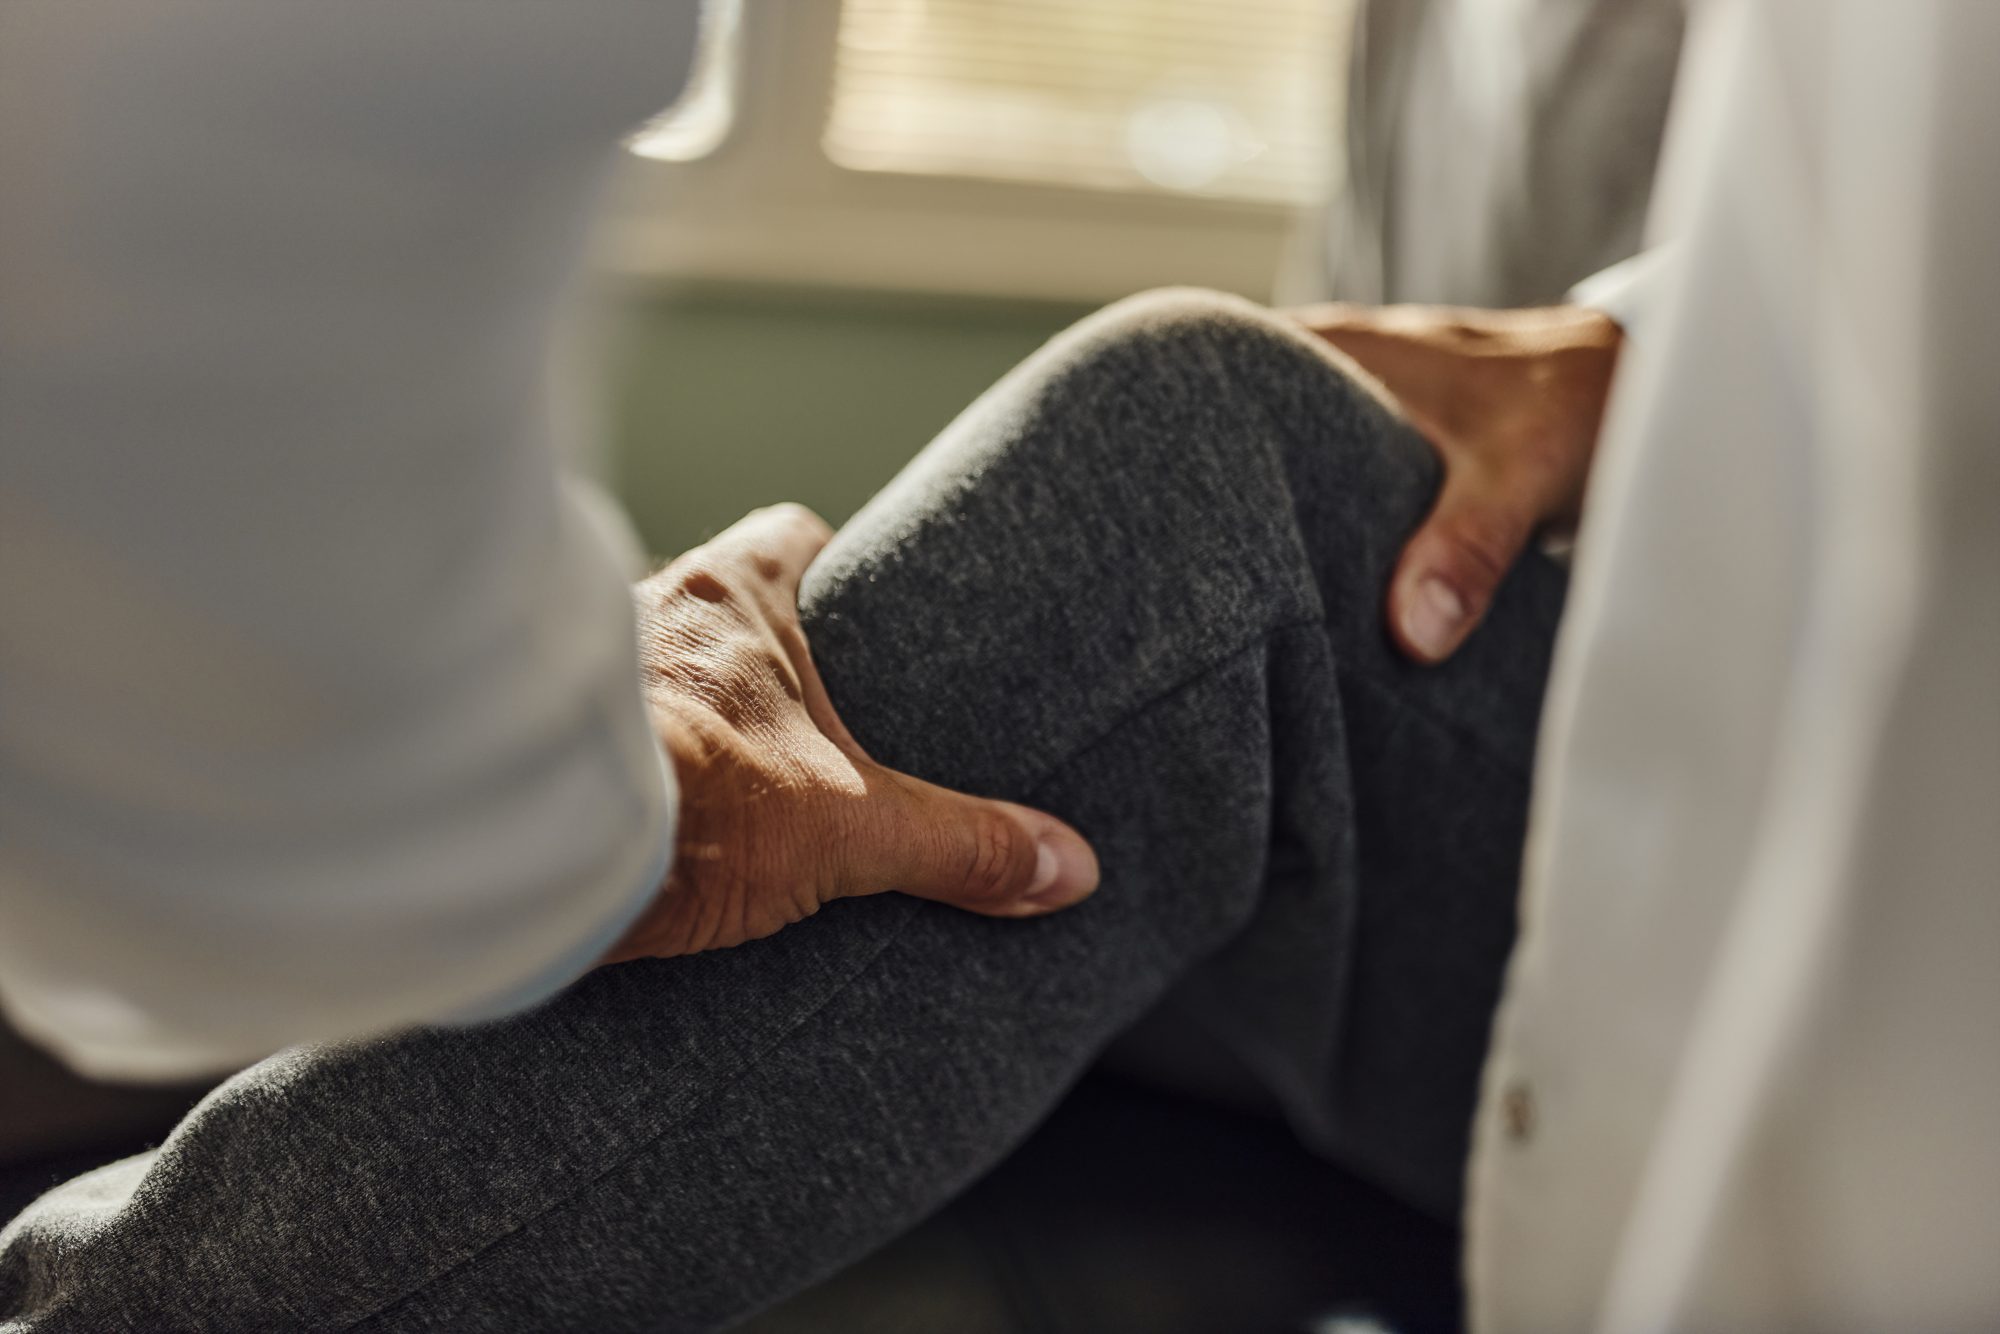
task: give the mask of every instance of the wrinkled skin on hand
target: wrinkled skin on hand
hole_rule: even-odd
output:
[[[1406,655],[1431,664],[1450,656],[1478,624],[1503,576],[1537,534],[1573,532],[1579,514],[1622,338],[1618,325],[1599,311],[1576,307],[1499,311],[1454,307],[1328,305],[1293,311],[1294,316],[1381,383],[1411,422],[1431,440],[1445,463],[1445,481],[1431,513],[1406,545],[1388,593],[1386,610],[1391,636]]]
[[[1017,805],[963,795],[886,768],[872,761],[837,716],[816,670],[797,612],[799,581],[832,532],[815,514],[794,504],[756,511],[712,541],[683,555],[635,589],[642,675],[649,708],[678,780],[680,803],[675,860],[658,898],[603,962],[694,953],[769,936],[837,898],[898,890],[995,917],[1031,916],[1066,908],[1094,891],[1099,876],[1095,857],[1081,835],[1055,818]]]

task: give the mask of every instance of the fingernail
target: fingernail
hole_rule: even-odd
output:
[[[1038,844],[1036,870],[1026,897],[1034,898],[1050,887],[1055,881],[1061,870],[1060,857],[1047,839]]]
[[[1066,832],[1050,832],[1038,841],[1036,870],[1030,889],[1021,901],[1024,910],[1033,912],[1048,911],[1068,906],[1088,896],[1097,887],[1099,871],[1095,856],[1083,840]]]
[[[1406,605],[1402,622],[1405,638],[1425,657],[1436,660],[1447,656],[1456,645],[1467,612],[1462,599],[1441,579],[1434,575],[1424,577],[1417,585]]]

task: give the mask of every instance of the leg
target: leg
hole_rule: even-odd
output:
[[[832,693],[857,735],[886,762],[964,788],[1045,804],[1094,838],[1105,887],[1081,909],[1036,922],[998,922],[895,896],[843,902],[775,938],[729,952],[601,970],[541,1010],[486,1028],[284,1054],[237,1077],[204,1102],[161,1148],[61,1187],[0,1233],[0,1313],[19,1314],[5,1329],[706,1329],[744,1315],[863,1253],[937,1206],[1006,1153],[1104,1044],[1177,981],[1245,1053],[1318,1142],[1442,1207],[1455,1196],[1479,1058],[1509,936],[1529,757],[1561,577],[1533,563],[1508,581],[1485,629],[1443,670],[1406,669],[1379,632],[1382,580],[1437,482],[1432,455],[1312,343],[1239,302],[1180,294],[1125,304],[1071,331],[995,387],[845,530],[808,580],[806,621]]]

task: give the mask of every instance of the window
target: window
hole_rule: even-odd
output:
[[[691,86],[680,102],[637,136],[597,253],[603,272],[633,278],[795,285],[1082,302],[1104,301],[1146,287],[1180,282],[1269,297],[1280,272],[1314,251],[1299,242],[1305,211],[1338,173],[1347,40],[1355,0],[787,0],[706,0],[707,25]]]
[[[1286,204],[1316,201],[1326,176],[1344,3],[1327,0],[845,0],[835,48],[832,99],[823,145],[834,162],[853,169],[1024,181],[1112,190],[1159,190]]]

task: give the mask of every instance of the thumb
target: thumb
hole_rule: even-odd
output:
[[[1406,655],[1429,665],[1451,657],[1483,617],[1501,580],[1523,551],[1540,517],[1535,498],[1496,484],[1469,467],[1450,468],[1443,487],[1428,517],[1406,544],[1390,587],[1387,612],[1391,636]]]
[[[895,787],[903,794],[887,817],[875,858],[874,884],[986,915],[1014,917],[1037,915],[1073,905],[1095,891],[1099,880],[1098,860],[1086,840],[1070,826],[1052,816],[1012,803],[973,797],[895,773]]]

